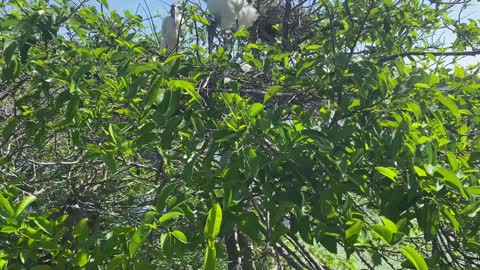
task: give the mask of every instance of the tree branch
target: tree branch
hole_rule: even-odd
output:
[[[380,62],[382,63],[393,60],[400,57],[415,56],[426,56],[427,54],[431,54],[435,56],[473,56],[480,55],[480,49],[475,50],[462,52],[420,52],[422,51],[416,52],[406,52],[389,56],[383,57],[380,58]]]

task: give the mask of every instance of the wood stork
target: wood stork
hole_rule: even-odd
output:
[[[207,0],[207,7],[211,15],[214,17],[213,26],[214,30],[218,25],[222,29],[226,29],[230,28],[235,21],[238,20],[239,14],[245,4],[246,0]]]
[[[257,10],[250,4],[245,0],[207,0],[207,7],[210,13],[213,17],[213,19],[210,19],[210,25],[208,31],[209,50],[211,53],[211,45],[213,42],[214,33],[216,28],[218,27],[223,30],[230,29],[235,22],[235,27],[237,30],[239,26],[251,27],[258,17]]]
[[[170,15],[164,18],[162,22],[162,36],[161,49],[166,48],[168,54],[169,54],[178,47],[177,43],[179,34],[183,27],[182,23],[183,23],[181,14],[179,14],[178,10],[175,4],[172,4],[170,11]]]
[[[247,28],[251,27],[258,18],[259,15],[256,9],[251,4],[247,4],[240,10],[238,18],[238,25],[240,26],[244,26]]]

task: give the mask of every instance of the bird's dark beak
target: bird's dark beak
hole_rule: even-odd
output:
[[[172,17],[173,18],[175,18],[176,14],[176,5],[171,5],[170,14]]]

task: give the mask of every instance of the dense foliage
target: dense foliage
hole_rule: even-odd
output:
[[[461,18],[470,1],[426,2],[417,0],[303,1],[255,1],[261,15],[252,29],[220,32],[214,52],[206,53],[206,16],[202,5],[190,2],[182,4],[186,25],[177,54],[167,55],[159,50],[161,35],[150,35],[143,25],[156,23],[155,17],[144,18],[127,11],[122,16],[102,0],[95,7],[85,1],[8,0],[0,3],[0,131],[0,269],[233,269],[237,264],[243,269],[378,269],[455,269],[480,267],[480,220],[476,215],[480,209],[480,100],[479,63],[463,67],[456,62],[460,56],[480,54],[480,21]],[[450,32],[451,44],[440,40],[440,32]]]

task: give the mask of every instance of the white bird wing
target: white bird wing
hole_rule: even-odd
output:
[[[162,35],[161,48],[167,48],[169,52],[173,50],[176,46],[177,38],[177,32],[175,28],[175,23],[174,19],[170,16],[168,16],[163,19],[162,24]]]
[[[246,28],[251,27],[256,20],[257,20],[259,15],[257,11],[252,5],[248,4],[249,5],[244,6],[241,11],[240,11],[238,20],[239,24],[239,26],[245,26]]]
[[[242,9],[244,7],[245,1],[246,0],[227,0],[225,1],[229,4],[228,5],[233,12],[235,16],[236,17]]]
[[[215,18],[217,22],[217,26],[222,29],[226,29],[230,28],[235,20],[236,16],[235,12],[234,7],[231,3],[232,0],[207,0],[207,7],[209,11]]]

